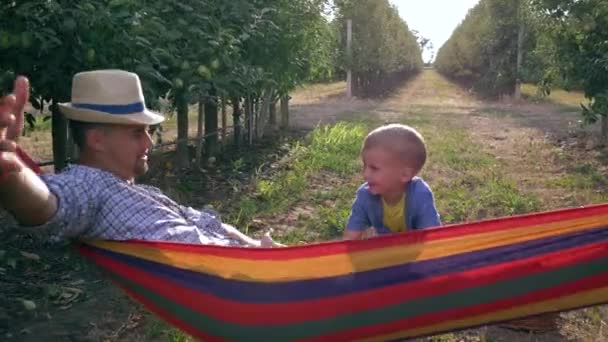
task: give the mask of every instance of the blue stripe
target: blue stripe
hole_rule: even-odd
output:
[[[175,282],[183,286],[228,300],[255,303],[276,303],[312,300],[376,289],[388,286],[401,284],[447,274],[461,272],[491,265],[510,262],[565,249],[608,240],[608,227],[602,227],[591,230],[488,249],[480,252],[472,252],[367,271],[354,274],[317,279],[283,282],[262,283],[220,278],[212,275],[185,270],[146,260],[89,246],[88,247],[99,253],[131,266]]]
[[[72,103],[72,107],[92,110],[103,112],[110,114],[129,114],[134,113],[143,112],[145,108],[144,102],[137,102],[129,104],[121,105],[107,105],[101,104],[79,103]]]

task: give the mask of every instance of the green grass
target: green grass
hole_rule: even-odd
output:
[[[468,133],[462,129],[457,129],[452,125],[444,124],[430,128],[423,125],[421,130],[427,141],[429,152],[429,161],[424,172],[428,177],[424,176],[430,184],[434,192],[438,209],[444,223],[453,223],[464,222],[493,217],[498,217],[535,211],[539,209],[539,200],[531,195],[522,193],[515,182],[508,175],[508,170],[489,152],[484,151],[484,147],[474,143]]]
[[[240,227],[246,227],[254,216],[260,214],[272,215],[286,211],[289,206],[299,201],[306,200],[317,195],[316,191],[310,192],[317,184],[310,178],[322,171],[328,172],[328,176],[333,174],[337,177],[347,177],[360,171],[358,156],[361,143],[368,128],[362,123],[340,123],[333,126],[325,126],[319,127],[312,132],[303,143],[295,142],[286,156],[289,160],[287,167],[270,177],[257,179],[254,193],[243,197],[237,206],[238,210],[228,217],[230,221]]]

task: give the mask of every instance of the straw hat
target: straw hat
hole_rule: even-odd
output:
[[[120,70],[97,70],[78,73],[73,77],[71,103],[59,103],[59,108],[66,118],[71,120],[95,123],[152,125],[160,123],[165,120],[162,115],[149,111],[146,107],[140,80],[137,74]]]

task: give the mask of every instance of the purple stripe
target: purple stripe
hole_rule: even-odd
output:
[[[308,280],[264,283],[251,281],[230,280],[207,274],[184,270],[153,262],[93,247],[96,251],[121,262],[175,282],[183,286],[228,300],[252,303],[275,303],[311,300],[371,290],[393,285],[422,280],[437,276],[466,271],[482,267],[519,260],[574,247],[581,247],[587,244],[608,241],[608,229],[604,227],[585,231],[473,252],[405,264],[347,275]]]
[[[136,102],[131,104],[119,105],[91,104],[92,103],[72,103],[72,107],[93,110],[103,112],[110,114],[115,114],[119,115],[124,114],[129,114],[143,112],[145,108],[144,102]]]

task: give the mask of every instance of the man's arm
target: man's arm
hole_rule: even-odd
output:
[[[20,171],[10,173],[0,182],[0,205],[13,215],[20,224],[26,226],[34,226],[41,225],[49,221],[57,209],[57,199],[50,191],[44,182],[31,170],[23,166]],[[8,153],[3,151],[0,165],[4,166],[6,157]]]
[[[261,240],[257,240],[252,238],[241,232],[233,226],[228,224],[222,223],[222,226],[231,237],[237,239],[241,241],[250,247],[262,247],[266,248],[275,247],[282,247],[287,246],[276,242],[271,238],[270,233],[266,233]]]
[[[33,226],[45,223],[51,218],[57,209],[57,199],[42,180],[19,159],[17,152],[16,140],[23,124],[23,109],[29,95],[29,84],[26,78],[22,77],[16,79],[14,93],[0,99],[0,205],[10,212],[20,224]]]

